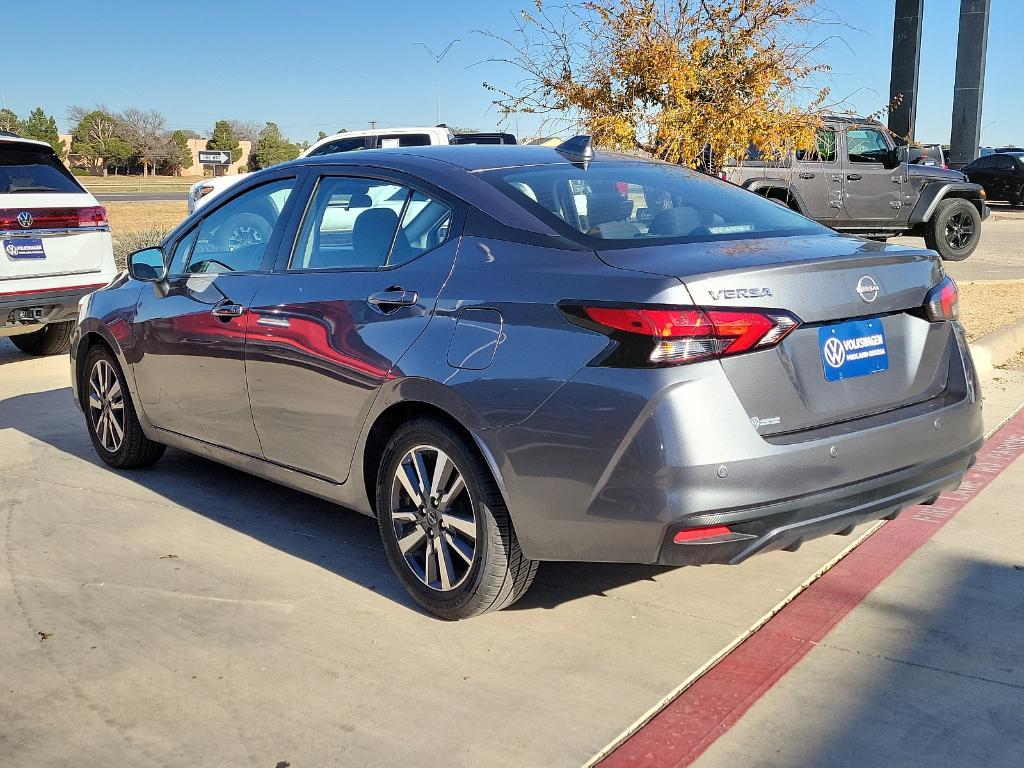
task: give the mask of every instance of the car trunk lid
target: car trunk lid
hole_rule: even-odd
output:
[[[722,358],[721,364],[753,424],[763,436],[793,432],[891,410],[936,396],[944,390],[949,366],[950,323],[931,323],[918,313],[930,287],[940,282],[942,271],[935,255],[928,251],[891,246],[835,235],[694,243],[601,251],[600,257],[612,266],[679,277],[697,307],[781,309],[796,315],[802,324],[773,349]],[[826,347],[835,353],[827,358]]]

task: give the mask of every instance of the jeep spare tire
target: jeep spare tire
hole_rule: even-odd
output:
[[[931,218],[925,226],[924,238],[927,246],[931,249],[937,251],[943,260],[957,261],[965,259],[974,252],[980,240],[981,230],[981,217],[976,207],[969,200],[958,198],[942,200],[936,207]]]

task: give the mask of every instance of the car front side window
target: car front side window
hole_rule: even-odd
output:
[[[882,131],[875,129],[848,129],[847,136],[848,157],[850,161],[856,163],[884,163],[889,154],[889,148]]]
[[[189,273],[222,273],[260,270],[271,235],[295,183],[294,177],[265,184],[245,192],[209,214],[202,222],[185,271]]]

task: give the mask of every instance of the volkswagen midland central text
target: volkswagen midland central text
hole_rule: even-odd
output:
[[[509,606],[527,590],[542,559],[671,564],[740,563],[751,556],[888,517],[957,486],[982,441],[980,391],[958,314],[957,289],[933,251],[885,245],[834,232],[758,195],[676,166],[593,152],[585,136],[554,148],[503,146],[409,147],[305,158],[249,175],[187,219],[157,247],[134,253],[127,274],[85,300],[71,349],[74,390],[97,453],[109,465],[125,469],[154,463],[168,444],[376,516],[388,560],[415,601],[437,616],[454,620]]]

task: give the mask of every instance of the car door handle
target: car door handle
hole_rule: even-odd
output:
[[[816,174],[808,172],[802,172],[798,175],[800,179],[812,179],[816,177]]]
[[[402,307],[403,306],[411,306],[417,304],[419,300],[419,296],[417,292],[395,287],[387,290],[370,295],[367,300],[370,305],[381,309]]]
[[[245,310],[244,306],[225,301],[218,304],[211,309],[211,314],[220,319],[229,319],[239,317],[243,315]]]
[[[862,175],[860,174],[848,174],[846,178],[851,181],[858,181],[862,179]]]

